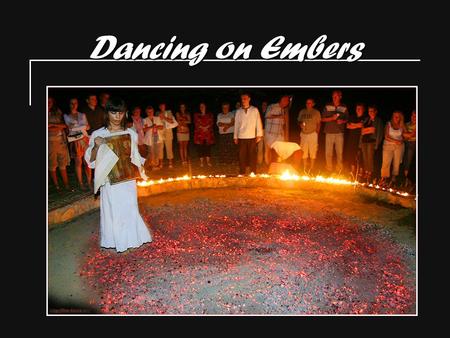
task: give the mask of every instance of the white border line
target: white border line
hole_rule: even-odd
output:
[[[48,306],[48,263],[49,259],[48,258],[48,204],[48,183],[49,179],[48,162],[48,128],[47,126],[46,139],[46,153],[47,157],[46,162],[46,210],[47,214],[46,221],[46,282],[47,286],[46,291],[46,306],[47,316],[49,312]],[[47,85],[46,88],[46,103],[45,101],[46,106],[45,111],[48,111],[48,91],[49,87]],[[48,112],[46,115],[46,123],[48,127]]]
[[[416,225],[415,223],[416,231],[416,249],[415,253],[416,257],[416,267],[415,271],[416,283],[416,315],[419,316],[418,309],[418,284],[419,280],[418,269],[418,227],[419,226],[418,215],[419,210],[418,205],[419,188],[418,165],[418,135],[419,137],[418,127],[419,123],[418,122],[419,109],[418,100],[419,93],[418,90],[418,86],[416,86],[416,151],[415,158],[416,156],[415,179],[415,183],[416,183],[415,187],[416,191],[415,190],[416,208]]]
[[[226,316],[232,317],[237,316],[247,317],[258,316],[276,317],[280,316],[299,317],[329,317],[327,316],[347,317],[418,317],[418,257],[418,194],[419,190],[418,163],[418,133],[417,131],[416,142],[416,232],[416,244],[415,249],[416,265],[415,273],[416,295],[416,308],[415,314],[200,314],[103,314],[49,314],[48,307],[48,161],[46,161],[47,173],[47,185],[46,189],[47,193],[46,200],[47,207],[46,228],[46,286],[46,316],[153,316],[174,317],[217,316],[215,317]],[[418,106],[418,85],[389,85],[385,86],[377,85],[372,86],[368,85],[338,85],[334,86],[326,85],[313,85],[309,86],[303,85],[284,85],[286,86],[276,85],[272,86],[268,85],[183,85],[176,86],[170,85],[140,85],[134,86],[126,85],[122,86],[118,85],[76,85],[72,86],[68,85],[46,85],[46,101],[48,101],[48,92],[49,88],[102,88],[106,89],[111,88],[173,88],[177,89],[182,88],[280,88],[399,88],[415,88],[416,92],[416,108],[417,120],[419,115]],[[46,148],[48,157],[48,131],[45,136],[47,141]],[[31,61],[30,63],[30,81],[31,79]],[[31,80],[30,82],[30,94],[31,92]],[[46,119],[48,125],[48,113]],[[418,119],[416,124],[418,127]]]
[[[295,62],[299,63],[304,62],[345,62],[349,63],[358,62],[421,62],[421,59],[360,59],[351,62],[344,59],[308,59],[301,61],[294,59],[230,59],[205,59],[201,62]],[[121,59],[82,59],[29,59],[29,106],[31,106],[32,62],[189,62],[189,59],[140,59],[133,60]]]
[[[204,59],[200,62],[294,62],[298,63],[307,62],[343,62],[347,63],[364,62],[421,62],[421,59],[360,59],[353,61],[349,61],[345,59],[307,59],[300,61],[296,59]],[[30,63],[33,62],[188,62],[192,60],[186,59],[118,59],[29,59]]]

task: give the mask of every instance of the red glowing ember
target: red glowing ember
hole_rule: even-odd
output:
[[[355,314],[399,314],[415,312],[415,278],[411,260],[411,251],[395,242],[388,231],[381,226],[359,221],[323,207],[312,200],[306,203],[275,190],[248,189],[242,190],[225,189],[214,194],[209,192],[186,193],[186,197],[181,203],[175,202],[154,206],[151,199],[144,206],[147,220],[152,226],[154,242],[123,254],[98,248],[98,235],[93,236],[90,255],[82,267],[81,272],[87,282],[99,295],[97,305],[102,313],[197,314]]]

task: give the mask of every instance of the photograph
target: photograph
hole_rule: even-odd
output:
[[[275,85],[263,82],[257,85],[182,85],[178,84],[126,85],[46,85],[44,99],[47,107],[47,168],[46,281],[47,315],[118,316],[418,316],[418,153],[419,85],[338,85],[295,84]]]

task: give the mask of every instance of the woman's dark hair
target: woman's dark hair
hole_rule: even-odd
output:
[[[124,101],[120,98],[110,98],[107,102],[105,108],[107,113],[108,112],[112,111],[113,112],[119,111],[121,112],[125,112],[127,111],[127,107]]]
[[[70,103],[72,100],[77,100],[78,106],[80,103],[79,99],[75,96],[70,96],[69,101],[68,107],[69,106],[68,110],[68,114],[72,113],[71,112]]]
[[[125,114],[121,122],[121,126],[123,130],[126,130],[127,111],[127,107],[124,101],[120,98],[110,98],[107,102],[105,107],[106,113],[105,111],[104,121],[105,119],[104,127],[108,129],[109,123],[109,112],[124,112]]]
[[[51,113],[55,113],[59,111],[59,108],[57,107],[55,98],[51,96],[48,96],[48,99],[53,101],[53,104],[51,109],[50,110]]]
[[[183,113],[188,114],[189,114],[189,112],[187,104],[183,101],[181,101],[180,103],[179,101],[177,113],[181,113],[181,110],[180,108],[183,104],[185,108],[185,112]]]

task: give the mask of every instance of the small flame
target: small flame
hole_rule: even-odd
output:
[[[150,186],[154,184],[155,182],[153,180],[149,180],[147,181],[141,181],[137,182],[137,185],[143,187]]]
[[[300,176],[293,174],[288,170],[286,170],[280,175],[276,176],[268,174],[259,174],[257,175],[253,172],[250,173],[249,177],[256,178],[256,177],[265,178],[269,178],[276,177],[281,180],[286,181],[297,181],[301,180],[306,181],[313,181],[321,183],[335,184],[342,185],[357,185],[365,187],[374,188],[380,190],[387,191],[404,197],[411,196],[409,193],[396,190],[389,188],[382,187],[378,185],[362,183],[341,179],[330,177],[325,177],[321,176],[311,177],[306,175]],[[146,187],[151,186],[155,184],[162,184],[175,181],[182,181],[194,179],[217,178],[224,178],[228,176],[224,175],[214,175],[204,176],[206,175],[190,176],[186,174],[184,176],[173,178],[169,178],[165,179],[161,178],[157,180],[138,181],[136,186],[142,187]],[[244,175],[239,175],[236,177],[244,177]]]
[[[316,176],[315,180],[318,182],[327,183],[345,185],[351,185],[355,184],[354,182],[347,180],[343,179],[339,179],[331,177],[326,178],[322,176]]]
[[[279,178],[282,180],[296,180],[296,181],[300,179],[300,177],[294,174],[292,174],[287,170],[286,171],[285,170],[281,176],[280,174]]]
[[[181,177],[178,177],[174,180],[178,181],[185,180],[189,180],[192,178],[190,177],[186,174],[185,175]]]
[[[137,182],[137,185],[141,187],[145,187],[150,186],[156,184],[163,184],[169,182],[186,180],[190,180],[192,178],[187,175],[181,176],[183,177],[169,178],[165,179],[161,178],[159,180],[155,181],[151,180],[145,181],[141,181]]]

